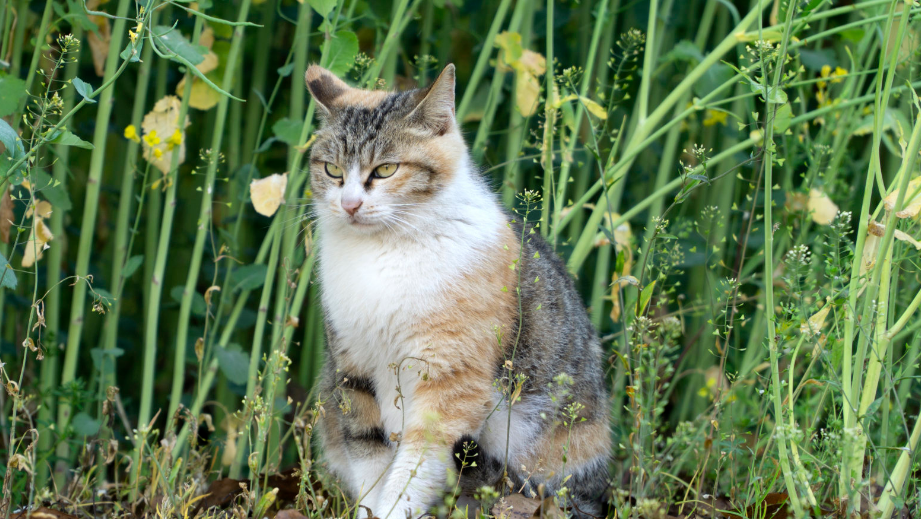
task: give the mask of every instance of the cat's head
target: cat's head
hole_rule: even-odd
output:
[[[413,221],[432,210],[432,203],[449,184],[466,160],[466,147],[455,120],[455,67],[449,63],[430,87],[402,92],[390,92],[353,88],[322,67],[310,66],[305,75],[305,82],[315,101],[323,123],[311,148],[310,163],[311,183],[315,212],[324,223],[364,233],[410,228]]]

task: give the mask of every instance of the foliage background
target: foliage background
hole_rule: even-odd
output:
[[[363,0],[150,2],[146,13],[134,1],[7,0],[0,9],[0,114],[22,141],[4,134],[3,256],[13,269],[3,274],[0,353],[4,368],[2,447],[7,453],[6,497],[14,484],[21,505],[55,475],[59,484],[94,451],[134,452],[130,480],[154,481],[141,446],[178,432],[181,447],[189,436],[181,418],[168,426],[179,404],[208,415],[216,430],[192,420],[221,458],[216,471],[271,471],[303,459],[284,433],[312,406],[308,394],[323,358],[322,316],[317,303],[303,161],[315,111],[301,80],[307,63],[322,63],[357,84],[397,89],[428,83],[449,61],[458,67],[458,116],[477,160],[509,208],[525,188],[542,194],[541,228],[566,260],[608,349],[616,446],[611,487],[628,488],[634,498],[724,495],[740,510],[781,489],[814,504],[879,491],[891,478],[918,414],[918,327],[912,314],[918,285],[915,247],[884,234],[894,257],[879,256],[865,279],[851,275],[862,260],[870,209],[918,171],[911,158],[912,128],[917,132],[918,4],[898,1],[687,1]],[[286,202],[274,216],[261,216],[250,203],[250,180],[286,173]],[[188,128],[172,141],[182,107],[177,100],[170,125],[153,137],[143,120],[160,98],[178,93],[191,100]],[[861,326],[854,353],[846,316],[859,281],[895,309],[881,318],[862,295],[856,311],[894,339]],[[862,413],[847,413],[851,373],[858,388],[875,351],[882,377]],[[912,484],[891,491],[899,505],[918,501]],[[910,192],[876,219],[895,229],[892,208],[910,205]],[[872,445],[867,469],[855,423]],[[32,267],[22,260],[46,242],[49,247]],[[912,218],[899,220],[900,232],[918,236]],[[170,167],[173,147],[183,142],[186,157]],[[100,464],[98,481],[124,477]],[[246,446],[269,445],[254,462]],[[65,33],[82,42],[66,53]],[[168,153],[150,168],[154,148]],[[8,167],[29,152],[20,172]],[[224,97],[206,81],[241,100]]]

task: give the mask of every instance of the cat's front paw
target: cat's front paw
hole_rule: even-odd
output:
[[[415,519],[421,517],[425,512],[418,503],[412,503],[405,494],[394,494],[392,495],[382,495],[378,502],[378,506],[373,509],[374,516],[380,519]]]

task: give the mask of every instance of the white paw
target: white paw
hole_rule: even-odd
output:
[[[422,515],[421,507],[409,501],[406,495],[393,494],[389,495],[382,495],[378,502],[378,506],[374,510],[375,516],[381,519],[413,519]]]

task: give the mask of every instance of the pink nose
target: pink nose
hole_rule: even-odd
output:
[[[341,206],[350,216],[355,214],[362,205],[362,200],[357,198],[355,199],[343,199],[341,202]]]

